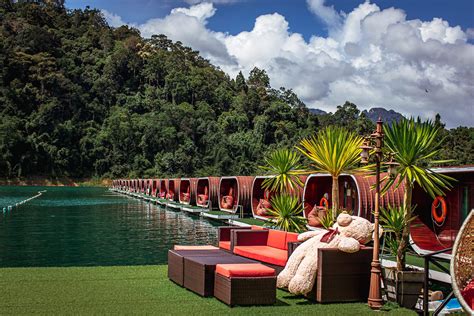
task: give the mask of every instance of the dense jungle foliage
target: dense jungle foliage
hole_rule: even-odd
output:
[[[160,35],[147,39],[142,38],[137,30],[128,27],[110,28],[98,9],[66,10],[63,1],[20,1],[0,0],[0,176],[8,178],[35,175],[81,177],[112,177],[253,174],[261,164],[265,153],[275,148],[293,146],[298,140],[332,124],[345,126],[364,135],[372,131],[374,124],[349,101],[340,106],[334,114],[313,115],[291,89],[273,89],[265,70],[254,68],[246,79],[241,73],[235,78],[231,78],[191,49]],[[447,138],[442,158],[456,158],[455,164],[474,163],[474,128],[459,128],[443,132]]]

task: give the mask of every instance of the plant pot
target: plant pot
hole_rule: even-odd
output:
[[[401,306],[412,310],[415,306],[421,293],[424,282],[424,270],[398,271],[394,268],[384,268],[383,271],[384,282],[388,300],[397,302]]]

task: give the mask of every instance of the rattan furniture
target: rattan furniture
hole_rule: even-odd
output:
[[[231,231],[237,229],[244,230],[253,229],[250,227],[228,226],[220,226],[222,227],[218,227],[218,240],[219,248],[232,252],[232,250]]]
[[[215,246],[209,245],[174,245],[173,248],[175,250],[218,250],[219,248]]]
[[[214,286],[214,297],[231,306],[238,305],[273,305],[276,301],[276,281],[275,270],[261,264],[258,263],[254,264],[219,264],[216,266]]]
[[[457,297],[463,308],[467,313],[473,315],[474,300],[472,297],[472,284],[474,277],[474,210],[472,210],[464,222],[457,236],[453,247],[450,268],[450,272],[452,280],[452,285],[455,296]],[[471,290],[470,294],[466,293]],[[466,301],[466,299],[470,299],[470,301]]]
[[[168,278],[177,284],[183,287],[184,281],[184,257],[201,256],[224,256],[229,255],[229,253],[218,249],[213,250],[168,250]]]
[[[315,284],[311,292],[307,294],[307,297],[320,303],[367,301],[369,291],[370,273],[373,248],[365,247],[354,253],[346,253],[341,251],[336,248],[328,248],[318,249],[318,266]]]
[[[202,296],[212,296],[214,293],[214,288],[215,268],[217,264],[236,263],[256,263],[256,261],[233,255],[222,250],[227,255],[211,256],[198,256],[184,257],[184,287]]]

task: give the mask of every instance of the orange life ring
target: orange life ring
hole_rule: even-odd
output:
[[[432,203],[431,209],[431,213],[432,217],[437,224],[443,224],[446,218],[447,214],[447,207],[445,199],[441,196],[437,196]],[[441,215],[438,215],[437,211],[437,207],[441,204],[441,211],[442,211]]]
[[[322,198],[321,199],[319,205],[321,207],[325,207],[327,209],[329,207],[329,203],[327,199],[324,197]]]

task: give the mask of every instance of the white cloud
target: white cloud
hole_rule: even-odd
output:
[[[213,7],[212,3],[206,2],[204,2],[199,4],[189,7],[191,8],[176,8],[171,11],[171,15],[181,13],[190,17],[194,17],[198,19],[201,23],[205,24],[209,18],[213,16],[217,10]]]
[[[339,27],[342,21],[342,15],[336,12],[333,6],[329,7],[324,5],[325,0],[307,0],[307,3],[310,10],[312,12],[317,16],[324,22],[329,26],[333,27]]]
[[[179,41],[192,48],[201,52],[204,57],[209,59],[218,65],[225,65],[230,66],[234,64],[233,58],[228,53],[224,43],[220,38],[223,36],[206,28],[207,20],[215,14],[216,10],[211,3],[201,3],[189,8],[176,8],[171,11],[170,14],[163,18],[150,19],[145,23],[136,26],[144,37],[150,37],[155,34],[164,34],[174,41]]]
[[[178,40],[201,52],[204,56],[234,77],[241,70],[247,75],[254,66],[266,69],[269,74],[272,86],[292,88],[311,107],[317,107],[327,111],[334,111],[337,106],[349,100],[363,109],[374,107],[388,107],[405,114],[432,118],[439,112],[449,128],[460,125],[474,126],[474,46],[466,40],[474,38],[474,32],[471,28],[465,32],[458,26],[453,27],[438,17],[431,21],[407,20],[403,10],[392,8],[381,10],[377,5],[367,2],[363,3],[349,13],[337,12],[331,7],[326,7],[323,0],[307,0],[309,8],[327,24],[329,36],[325,37],[313,36],[307,42],[299,33],[291,33],[285,17],[277,13],[259,16],[256,20],[253,29],[233,35],[210,30],[206,23],[217,11],[211,3],[203,3],[187,8],[173,9],[168,16],[161,19],[153,19],[137,26],[145,37],[162,33],[174,40]],[[116,24],[122,20],[111,14]]]
[[[113,27],[118,27],[120,26],[128,24],[122,20],[122,18],[118,15],[110,12],[104,9],[99,10],[101,11],[109,25]]]

